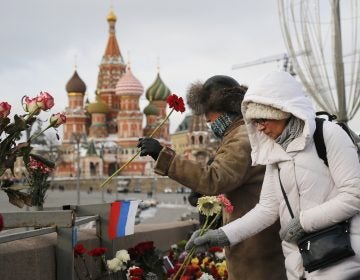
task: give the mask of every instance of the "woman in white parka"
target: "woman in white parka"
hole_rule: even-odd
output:
[[[239,219],[216,230],[211,230],[199,238],[196,232],[187,244],[187,249],[196,245],[198,249],[210,246],[234,245],[263,230],[280,218],[282,243],[288,279],[320,279],[333,280],[360,279],[360,166],[355,147],[345,132],[337,125],[330,122],[324,122],[323,132],[329,167],[318,157],[313,139],[315,128],[315,112],[309,100],[305,95],[300,84],[286,72],[274,72],[265,76],[249,87],[242,104],[242,109],[247,127],[252,148],[252,157],[253,165],[267,165],[259,203],[249,212]],[[301,257],[296,242],[305,232],[314,232],[351,218],[350,239],[355,256],[344,259],[331,266],[309,273],[304,271]],[[279,166],[281,181],[289,200],[295,219],[291,218],[281,190],[278,174]]]

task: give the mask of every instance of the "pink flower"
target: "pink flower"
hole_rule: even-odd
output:
[[[65,123],[66,121],[66,117],[65,115],[61,113],[56,113],[58,114],[53,114],[50,119],[50,123],[52,127],[56,128],[60,126],[60,125]]]
[[[217,197],[220,202],[225,208],[224,210],[228,213],[232,213],[233,212],[233,208],[234,208],[230,201],[222,194],[220,195],[217,196]]]
[[[54,105],[54,99],[49,93],[45,92],[40,92],[40,95],[36,97],[36,102],[39,107],[43,110],[45,111],[51,109]]]
[[[0,102],[0,119],[6,118],[9,114],[11,109],[11,105],[6,102]]]
[[[22,104],[24,111],[29,113],[33,115],[36,115],[40,113],[41,109],[42,108],[38,106],[37,101],[37,97],[33,98],[29,98],[28,96],[24,96],[22,100]]]
[[[34,171],[39,171],[44,174],[47,174],[52,172],[52,169],[47,166],[43,163],[34,159],[31,156],[29,164],[29,169],[30,169]]]

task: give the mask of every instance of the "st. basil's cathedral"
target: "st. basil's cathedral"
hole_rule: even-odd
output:
[[[130,64],[125,64],[115,33],[115,26],[117,19],[115,13],[111,10],[107,17],[109,32],[106,48],[100,64],[94,102],[89,103],[86,98],[86,85],[76,70],[66,85],[68,104],[64,111],[68,120],[63,128],[63,141],[61,147],[61,156],[58,161],[55,173],[57,177],[75,177],[79,166],[82,177],[105,176],[111,175],[122,165],[137,153],[137,144],[140,137],[149,136],[155,128],[166,116],[167,98],[170,94],[170,90],[163,81],[158,70],[155,80],[145,93],[148,104],[141,113],[138,100],[144,93],[144,87],[132,72]],[[205,161],[214,149],[213,141],[203,118],[187,115],[171,139],[168,120],[154,136],[163,144],[171,146],[186,157],[190,159]],[[153,160],[149,157],[137,157],[119,175],[135,176],[133,175],[153,175]],[[147,124],[143,128],[143,120],[144,116]]]

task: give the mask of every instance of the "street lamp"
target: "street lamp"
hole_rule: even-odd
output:
[[[102,177],[104,177],[104,157],[105,151],[103,143],[102,145],[101,143],[100,148],[99,156],[102,161]],[[104,188],[101,188],[101,195],[102,203],[105,203],[104,194]]]
[[[76,145],[76,150],[77,154],[76,158],[77,166],[77,175],[76,173],[77,179],[76,183],[77,197],[77,205],[80,205],[80,177],[81,173],[80,162],[80,144],[83,140],[84,143],[86,140],[86,135],[83,133],[72,133],[71,137],[72,143],[75,143]]]

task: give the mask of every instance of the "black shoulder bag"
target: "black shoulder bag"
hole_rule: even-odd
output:
[[[311,272],[331,265],[345,258],[356,255],[355,254],[351,246],[350,237],[350,219],[345,221],[312,233],[307,233],[297,242],[302,258],[304,267],[306,271]],[[291,217],[294,218],[294,216],[280,178],[280,170],[278,166],[278,173],[281,190]]]

